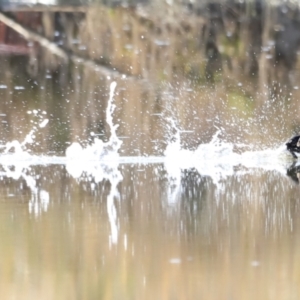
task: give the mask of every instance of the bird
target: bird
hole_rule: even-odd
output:
[[[299,164],[298,166],[296,162],[292,162],[294,163],[287,169],[287,174],[292,180],[298,184],[299,184],[300,176],[300,166]]]
[[[300,135],[299,135],[292,137],[286,144],[287,150],[291,153],[294,158],[298,158],[299,155],[300,157]],[[296,154],[297,152],[298,156]]]

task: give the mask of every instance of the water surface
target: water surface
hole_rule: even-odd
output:
[[[102,76],[94,70],[80,69],[74,70],[72,78],[47,73],[35,80],[27,78],[22,71],[22,64],[15,63],[15,67],[6,59],[6,72],[1,73],[1,142],[2,148],[0,178],[0,231],[1,237],[0,290],[5,299],[278,299],[296,299],[300,296],[299,283],[300,241],[298,169],[282,145],[292,132],[293,123],[287,110],[282,110],[283,105],[296,105],[296,90],[291,92],[290,103],[272,101],[262,105],[257,99],[250,100],[223,88],[197,88],[187,82],[178,86],[158,85],[121,79],[116,81]]]

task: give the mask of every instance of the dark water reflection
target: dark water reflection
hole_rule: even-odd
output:
[[[165,164],[119,164],[100,179],[87,172],[80,176],[71,170],[78,162],[39,164],[15,161],[10,166],[3,164],[1,169],[0,194],[0,254],[3,259],[0,263],[0,289],[4,299],[252,299],[296,299],[300,297],[299,266],[300,258],[299,187],[296,183],[297,167],[279,172],[275,166],[278,161],[274,161],[274,168],[249,168],[236,166],[231,174],[224,174],[217,179],[194,169],[181,169],[173,179]],[[235,145],[240,142],[259,148],[278,147],[297,128],[291,116],[297,106],[297,89],[262,104],[259,97],[248,97],[241,87],[195,87],[187,83],[170,86],[166,84],[156,86],[143,81],[123,79],[117,80],[114,121],[119,124],[118,135],[124,141],[119,155],[162,155],[167,145],[174,138],[176,126],[181,130],[182,146],[187,149],[195,149],[199,144],[209,142],[216,131],[220,129],[220,138]],[[111,78],[105,78],[95,69],[70,65],[58,74],[49,72],[34,80],[26,78],[26,64],[21,60],[2,59],[5,72],[0,73],[1,145],[13,140],[23,141],[28,133],[35,128],[35,140],[23,150],[40,155],[63,155],[70,143],[76,141],[85,146],[93,141],[92,131],[105,141],[111,136],[106,120],[106,109]],[[46,118],[50,120],[47,126],[40,128],[39,124]]]

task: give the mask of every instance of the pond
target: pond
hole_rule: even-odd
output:
[[[176,85],[152,83],[126,78],[116,80],[100,74],[97,69],[73,65],[64,72],[54,74],[47,71],[34,80],[26,75],[24,61],[19,57],[3,57],[1,61],[4,72],[0,73],[1,152],[0,161],[0,233],[1,237],[0,288],[4,299],[255,299],[298,299],[300,295],[299,281],[300,243],[299,168],[285,148],[284,143],[293,133],[293,115],[297,106],[297,87],[266,102],[248,96],[243,82],[227,89],[224,85],[195,87],[191,82],[181,82]]]

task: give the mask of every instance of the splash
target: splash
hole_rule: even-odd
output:
[[[0,146],[0,149],[2,149],[0,162],[2,168],[2,172],[0,172],[0,176],[17,180],[21,179],[25,181],[26,185],[31,190],[31,197],[28,204],[29,212],[37,216],[38,216],[42,213],[47,211],[49,203],[49,196],[48,192],[37,187],[37,179],[39,175],[34,173],[31,169],[32,164],[36,163],[35,157],[30,154],[29,146],[35,143],[36,134],[39,128],[44,128],[50,120],[46,118],[47,112],[40,110],[34,110],[32,111],[27,111],[28,114],[33,116],[31,122],[33,126],[22,142],[15,140]]]
[[[46,191],[38,187],[37,182],[39,175],[34,172],[31,167],[32,165],[30,161],[24,161],[13,162],[1,163],[2,170],[0,173],[0,178],[10,178],[14,180],[24,180],[27,186],[31,192],[31,196],[28,205],[29,212],[33,214],[37,217],[43,213],[47,211],[49,204],[49,193]]]
[[[119,125],[114,123],[113,116],[115,110],[114,97],[117,82],[111,82],[106,114],[106,121],[110,131],[109,141],[104,142],[93,133],[94,141],[84,148],[78,141],[73,143],[67,148],[65,157],[36,156],[31,154],[28,146],[34,144],[37,130],[41,130],[49,124],[45,112],[36,110],[27,112],[35,118],[32,129],[22,142],[16,141],[9,142],[2,146],[2,154],[0,160],[3,170],[0,176],[16,179],[23,178],[30,189],[32,196],[29,202],[29,212],[37,216],[46,211],[51,200],[47,191],[40,189],[37,184],[38,175],[31,171],[31,165],[41,165],[60,164],[65,165],[68,173],[79,182],[83,181],[88,182],[93,190],[101,182],[106,181],[110,182],[110,189],[107,199],[107,210],[111,231],[109,238],[111,244],[117,244],[119,237],[119,230],[117,208],[117,201],[121,201],[118,186],[123,179],[122,175],[119,169],[120,164],[163,164],[167,174],[168,182],[166,199],[169,205],[174,207],[180,198],[182,174],[185,170],[194,169],[203,176],[210,176],[216,187],[216,191],[222,191],[226,178],[235,174],[242,175],[255,169],[274,170],[286,174],[287,167],[292,162],[283,155],[284,146],[275,149],[255,150],[248,145],[226,143],[220,139],[221,131],[217,131],[210,142],[201,144],[194,150],[184,149],[181,144],[181,130],[175,118],[166,118],[169,137],[169,141],[162,157],[120,157],[119,152],[123,142],[116,136]]]
[[[32,129],[30,131],[22,142],[15,140],[8,142],[4,145],[1,145],[0,148],[1,149],[3,150],[2,153],[3,154],[13,153],[15,159],[23,159],[30,158],[30,156],[28,146],[33,144],[35,143],[36,133],[38,132],[39,128],[43,128],[47,125],[49,121],[50,120],[46,118],[47,113],[45,111],[39,110],[34,110],[32,111],[27,111],[28,115],[33,115],[33,120],[32,118],[31,122],[33,125]]]
[[[109,127],[111,135],[107,143],[95,137],[93,143],[84,148],[79,143],[75,142],[66,149],[66,169],[73,177],[79,180],[87,180],[96,184],[100,183],[104,180],[108,180],[111,185],[109,194],[107,197],[107,211],[111,229],[111,234],[109,238],[111,244],[116,244],[118,241],[118,223],[117,212],[115,202],[119,200],[120,196],[117,188],[118,184],[122,181],[123,177],[118,169],[119,165],[119,150],[123,142],[118,138],[117,133],[118,124],[114,124],[113,119],[113,115],[116,106],[113,102],[116,85],[116,81],[110,84],[110,92],[106,112],[106,121]]]
[[[118,160],[119,156],[118,152],[122,144],[122,142],[118,137],[116,132],[119,125],[113,123],[113,115],[116,106],[113,102],[114,94],[116,86],[116,82],[112,82],[110,85],[110,91],[109,98],[106,111],[106,121],[109,127],[111,135],[109,139],[106,143],[96,137],[94,139],[93,143],[84,148],[80,144],[75,142],[69,146],[66,150],[66,158],[69,160],[89,160],[87,161],[97,160],[95,161],[102,160],[113,161]],[[82,167],[83,165],[79,166]]]
[[[285,175],[288,167],[292,162],[285,150],[285,145],[273,149],[257,150],[251,149],[251,145],[226,143],[220,139],[221,130],[216,132],[209,143],[200,144],[196,150],[183,149],[181,145],[180,132],[174,121],[170,119],[169,121],[175,131],[174,136],[164,152],[165,158],[164,164],[167,171],[170,185],[170,191],[168,201],[170,205],[174,205],[180,192],[181,178],[181,173],[185,170],[194,169],[203,176],[209,176],[213,181],[216,186],[218,191],[221,191],[223,187],[223,182],[226,178],[235,174],[243,174],[252,172],[255,169],[266,170],[274,170]],[[248,148],[250,150],[244,150]]]
[[[37,217],[47,210],[51,199],[48,192],[38,187],[37,182],[41,175],[35,173],[32,165],[41,165],[60,164],[65,165],[69,174],[78,181],[84,181],[89,183],[92,190],[96,188],[97,184],[106,180],[110,182],[110,191],[107,197],[107,210],[111,231],[109,238],[110,244],[116,244],[118,241],[118,219],[116,205],[116,201],[119,201],[120,197],[117,186],[122,181],[123,177],[118,169],[120,162],[118,152],[123,142],[117,137],[117,129],[119,125],[113,123],[113,114],[115,110],[114,97],[116,82],[110,83],[110,92],[106,112],[106,120],[110,130],[110,138],[106,143],[95,137],[93,143],[84,148],[79,143],[75,142],[67,148],[65,157],[45,156],[32,155],[28,146],[37,142],[35,140],[37,131],[47,126],[49,121],[46,117],[46,112],[39,110],[28,111],[28,114],[32,116],[31,122],[33,126],[31,130],[22,142],[15,140],[7,143],[1,146],[2,152],[0,158],[0,162],[3,171],[0,174],[1,178],[11,178],[15,180],[23,179],[31,192],[31,197],[28,206],[29,212]]]

